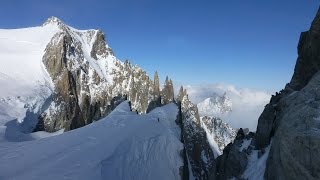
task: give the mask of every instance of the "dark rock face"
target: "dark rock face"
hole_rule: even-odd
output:
[[[257,134],[255,140],[256,146],[259,148],[265,148],[268,144],[269,146],[272,137],[274,133],[276,127],[275,126],[280,109],[278,104],[281,96],[283,96],[280,94],[275,95],[277,96],[272,96],[270,103],[266,105],[264,110],[260,116],[258,122],[257,130]]]
[[[272,97],[269,104],[265,108],[259,119],[256,135],[253,138],[251,145],[260,152],[259,157],[264,153],[265,147],[269,146],[270,150],[268,156],[264,178],[268,180],[281,179],[320,179],[320,171],[319,167],[320,161],[320,123],[319,119],[320,115],[319,111],[320,103],[320,50],[320,10],[316,16],[309,31],[302,33],[298,47],[298,58],[293,77],[291,81],[284,90]],[[217,159],[217,175],[218,179],[222,179],[234,177],[241,178],[241,176],[246,159],[242,152],[232,150],[237,148],[237,144],[243,135],[240,136],[235,142],[227,148],[222,156]],[[247,147],[246,154],[250,154],[250,148]],[[234,169],[235,165],[238,168]]]
[[[167,77],[166,78],[165,83],[163,88],[161,92],[162,102],[162,104],[168,104],[172,102],[174,102],[174,91],[173,84],[172,80]]]
[[[105,36],[102,31],[101,32],[100,30],[96,32],[96,38],[93,44],[91,52],[91,57],[92,57],[97,60],[98,58],[97,56],[103,57],[107,57],[109,55],[114,55],[112,49],[106,46],[105,41]]]
[[[320,124],[319,120],[320,94],[319,90],[320,84],[320,75],[318,72],[305,87],[300,91],[292,93],[280,99],[279,105],[282,110],[277,116],[276,121],[273,125],[275,127],[274,132],[272,137],[271,148],[269,155],[265,177],[267,179],[320,179],[320,169],[318,165],[320,162],[319,154],[320,156]]]
[[[318,12],[313,22],[309,31],[301,33],[301,34],[298,47],[298,54],[299,54],[292,79],[289,85],[293,90],[301,90],[320,69],[320,53],[318,48],[320,47],[320,12]]]
[[[147,110],[147,114],[148,113],[157,107],[160,107],[162,105],[161,100],[162,99],[160,89],[160,82],[157,70],[154,75],[153,86],[153,96],[151,101],[148,106]]]
[[[216,152],[215,155],[216,156],[220,155],[223,151],[226,146],[234,140],[237,134],[237,131],[231,128],[228,124],[224,122],[219,118],[213,117],[209,117],[205,116],[200,118],[201,119],[202,127],[206,128],[207,136],[207,137],[210,136],[213,138],[217,145],[219,149],[219,152]],[[213,151],[215,151],[214,148]]]
[[[320,46],[320,12],[318,12],[313,22],[309,31],[301,33],[298,48],[298,57],[293,76],[291,81],[282,92],[276,94],[276,96],[273,96],[270,102],[266,107],[259,119],[258,127],[257,128],[256,145],[260,148],[262,148],[269,144],[272,137],[277,127],[277,120],[279,116],[279,111],[281,110],[281,106],[279,105],[279,101],[294,91],[299,91],[307,85],[312,77],[320,70],[320,51],[318,50]]]
[[[238,131],[237,137],[233,144],[231,143],[224,149],[223,154],[216,159],[217,163],[216,172],[216,179],[222,180],[235,178],[240,179],[242,174],[245,170],[247,166],[248,162],[248,150],[240,151],[239,148],[240,148],[242,144],[244,139],[249,138],[244,135],[244,133],[242,129]]]
[[[157,70],[154,75],[153,88],[153,99],[155,100],[159,99],[161,95],[160,92],[160,82]]]
[[[67,59],[68,55],[77,53],[81,54],[79,44],[73,42],[73,41],[70,35],[65,33],[59,33],[53,38],[58,38],[61,40],[54,46],[47,46],[46,53],[43,58],[43,62],[54,83],[56,84],[56,92],[53,96],[53,101],[57,103],[57,106],[59,106],[61,111],[57,112],[56,120],[54,124],[50,124],[45,120],[39,120],[44,122],[44,126],[46,131],[51,132],[64,128],[68,130],[84,126],[85,124],[85,120],[78,103],[78,90],[76,85],[79,74],[77,71],[73,72],[69,71],[68,68],[69,65]],[[47,114],[42,114],[41,118],[47,119]],[[72,47],[68,45],[75,43],[75,46]]]
[[[282,92],[273,97],[260,118],[257,131],[256,140],[256,144],[258,148],[262,148],[270,143],[271,138],[273,139],[265,175],[266,179],[299,179],[304,178],[311,179],[320,177],[318,168],[315,163],[319,163],[318,158],[313,158],[319,156],[318,145],[320,142],[316,131],[319,127],[314,119],[318,116],[317,110],[318,106],[318,89],[320,85],[318,81],[318,73],[320,69],[320,10],[314,20],[309,31],[302,33],[300,39],[298,47],[298,58],[293,77],[291,81]]]
[[[122,98],[117,97],[113,98],[102,96],[94,99],[90,95],[88,80],[90,79],[88,62],[84,61],[84,57],[80,42],[75,41],[67,30],[55,35],[52,42],[48,44],[45,54],[43,58],[43,62],[55,85],[55,90],[53,96],[53,101],[48,111],[41,114],[39,123],[35,130],[44,130],[49,132],[53,132],[62,129],[69,130],[78,128],[90,123],[95,120],[97,120],[112,111],[119,102],[114,101],[121,99],[122,101],[127,98],[120,97]],[[100,84],[102,80],[97,73],[93,73],[92,78],[95,84]],[[77,63],[82,63],[77,67]]]
[[[214,175],[215,165],[214,155],[207,140],[206,133],[202,128],[200,124],[200,118],[198,112],[197,107],[191,103],[185,90],[181,90],[183,94],[179,94],[177,101],[180,106],[181,114],[181,120],[177,123],[181,123],[182,131],[182,138],[185,145],[186,152],[186,156],[188,157],[189,162],[191,166],[193,176],[199,179],[208,179]]]

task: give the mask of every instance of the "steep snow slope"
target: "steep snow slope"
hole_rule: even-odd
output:
[[[127,102],[120,104],[108,117],[82,128],[67,132],[61,135],[39,140],[16,143],[0,143],[0,179],[79,179],[173,179],[179,179],[179,168],[184,165],[180,155],[180,151],[184,148],[180,140],[180,129],[175,123],[178,110],[176,105],[170,104],[156,109],[149,114],[140,116],[131,112]]]
[[[22,131],[30,131],[30,127],[34,125],[36,122],[35,112],[40,111],[43,105],[53,92],[53,84],[42,63],[42,59],[46,46],[51,39],[59,30],[57,26],[51,24],[44,27],[36,27],[12,30],[0,29],[0,109],[0,141],[4,140],[4,133],[9,130],[5,125],[10,121],[22,123],[28,113],[30,120],[26,121],[22,128]],[[11,128],[17,125],[11,122]],[[15,136],[12,132],[11,135]]]
[[[20,96],[33,94],[32,90],[37,86],[42,85],[50,85],[51,80],[46,72],[43,68],[42,59],[46,46],[53,36],[53,35],[59,31],[58,27],[53,25],[49,25],[44,27],[37,27],[21,29],[10,30],[0,29],[0,83],[4,88],[0,88],[0,97],[14,96],[18,95]]]
[[[224,122],[220,119],[218,118],[205,116],[200,118],[201,126],[206,132],[207,138],[214,153],[215,153],[215,157],[216,157],[222,154],[225,147],[235,139],[237,132],[235,129],[231,128],[228,124]]]

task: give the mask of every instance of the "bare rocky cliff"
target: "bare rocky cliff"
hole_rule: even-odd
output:
[[[229,147],[225,151],[218,161],[216,179],[239,178],[249,178],[243,174],[250,165],[249,158],[253,156],[253,152],[257,151],[258,156],[256,161],[258,161],[263,157],[267,157],[265,164],[265,168],[262,175],[264,179],[320,179],[320,173],[319,165],[320,161],[320,123],[319,119],[320,115],[319,111],[320,105],[320,50],[320,10],[314,20],[309,31],[301,33],[298,49],[298,57],[293,76],[291,81],[283,90],[272,97],[269,104],[267,104],[259,119],[256,135],[250,140],[252,145],[241,148],[249,137],[244,136],[238,139]],[[237,165],[238,169],[230,170],[230,165]]]
[[[201,126],[200,118],[197,107],[190,101],[187,92],[181,87],[180,91],[177,97],[177,102],[179,106],[181,114],[180,119],[180,123],[182,131],[182,141],[185,146],[185,153],[187,158],[188,164],[192,167],[189,167],[193,176],[194,177],[200,180],[204,180],[208,179],[214,175],[215,167],[215,159],[214,154],[209,144],[205,130]]]

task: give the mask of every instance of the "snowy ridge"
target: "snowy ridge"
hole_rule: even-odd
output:
[[[176,105],[172,104],[156,109],[149,114],[140,116],[131,112],[127,102],[123,102],[112,114],[100,121],[94,123],[82,128],[59,135],[36,141],[31,141],[19,143],[2,143],[0,150],[0,170],[1,178],[6,179],[95,179],[172,179],[180,179],[179,168],[184,165],[179,152],[184,148],[180,140],[180,128],[175,124],[175,120],[178,110]],[[156,118],[160,119],[159,123]]]

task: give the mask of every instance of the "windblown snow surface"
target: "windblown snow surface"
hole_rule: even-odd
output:
[[[183,150],[183,145],[180,141],[180,129],[175,123],[178,110],[176,104],[170,104],[154,110],[148,114],[144,115],[138,115],[130,111],[128,101],[121,104],[107,117],[82,128],[67,132],[60,135],[32,141],[18,142],[6,142],[0,143],[0,179],[34,179],[75,179],[79,180],[96,179],[160,179],[180,179],[179,168],[184,164],[179,152]]]

